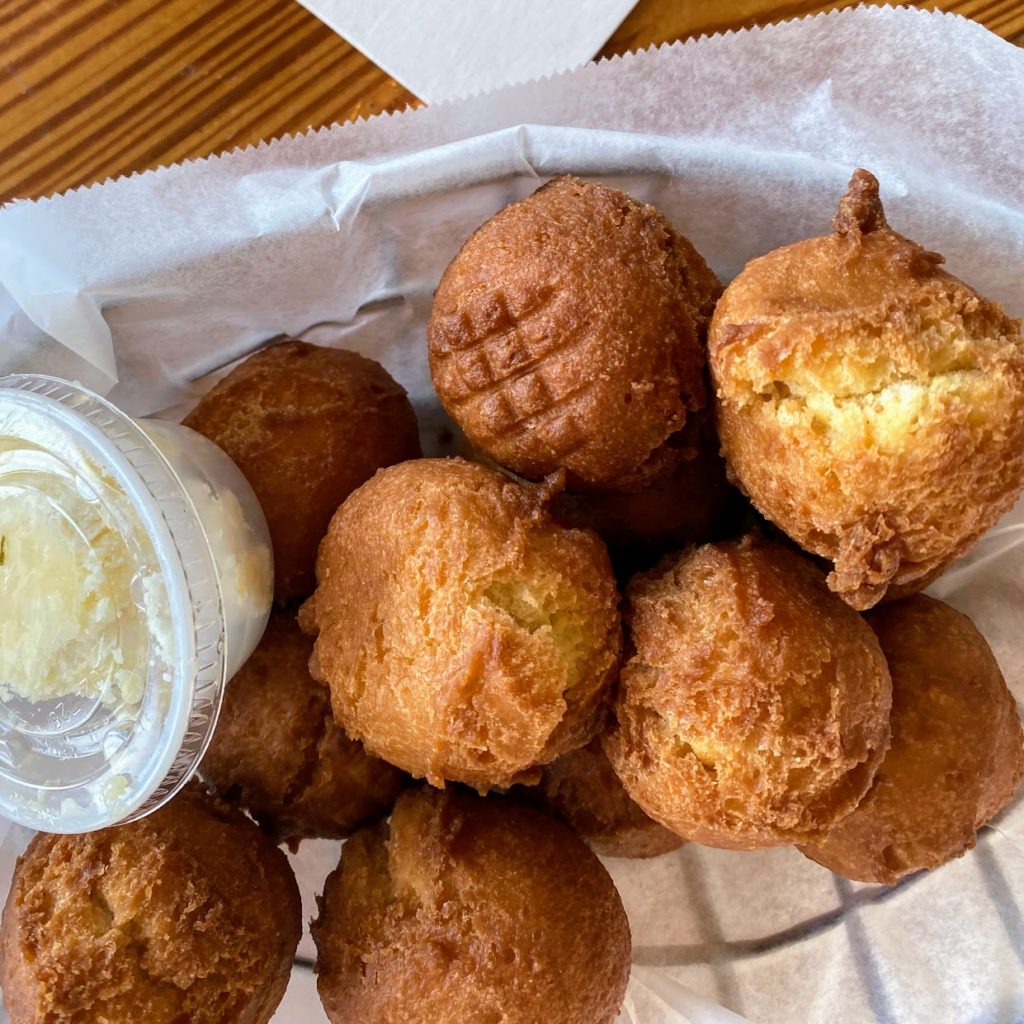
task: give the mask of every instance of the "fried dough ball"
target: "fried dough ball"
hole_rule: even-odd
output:
[[[609,857],[652,858],[675,850],[683,844],[682,839],[650,818],[627,794],[604,753],[600,737],[596,737],[586,746],[564,755],[545,767],[539,789],[543,802],[550,811],[568,824],[598,854]]]
[[[245,816],[192,787],[152,814],[132,823],[78,835],[37,834],[16,866],[0,929],[0,981],[11,1024],[182,1024],[265,1024],[283,997],[301,932],[299,891],[284,854]]]
[[[330,684],[335,718],[372,753],[438,786],[447,778],[484,789],[537,778],[536,767],[588,741],[602,726],[622,642],[617,593],[606,550],[596,535],[557,526],[544,507],[545,491],[460,459],[423,459],[382,470],[345,502],[332,521],[317,560],[318,590],[299,614],[304,630],[318,634],[311,666],[314,677]]]
[[[891,681],[878,641],[860,616],[828,591],[823,575],[805,559],[786,548],[749,538],[692,549],[635,579],[627,591],[627,617],[635,650],[622,669],[616,727],[605,737],[608,756],[627,792],[649,815],[680,836],[711,846],[748,850],[802,841],[852,811],[869,787],[888,744]]]
[[[721,285],[697,251],[654,207],[636,201],[619,191],[564,175],[497,213],[471,236],[446,270],[436,292],[428,330],[430,369],[442,404],[476,446],[521,476],[537,479],[564,467],[574,489],[629,491],[671,473],[681,458],[672,440],[691,412],[705,406],[703,336]]]
[[[388,813],[407,776],[398,769],[369,755],[332,720],[329,689],[309,676],[308,665],[314,642],[300,630],[293,614],[273,612],[260,645],[228,685],[214,738],[200,766],[205,781],[224,798],[240,804],[269,832],[281,840],[348,837],[356,829]]]
[[[943,864],[974,846],[978,830],[1009,802],[1024,773],[1024,738],[1015,704],[988,644],[967,616],[934,599],[921,595],[877,610],[869,617],[887,657],[893,681],[892,744],[878,771],[874,785],[854,812],[800,850],[818,863],[855,880],[891,884],[909,873]]]
[[[710,412],[703,410],[689,418],[682,434],[681,461],[670,475],[654,482],[634,493],[583,494],[564,492],[553,497],[552,511],[558,520],[570,527],[594,529],[607,544],[616,567],[648,567],[662,555],[692,543],[700,543],[727,535],[736,517],[741,498],[728,482]]]
[[[290,340],[263,349],[246,359],[204,396],[183,423],[212,440],[232,458],[252,486],[267,519],[274,554],[275,598],[280,602],[310,595],[315,585],[314,569],[317,547],[337,506],[380,467],[420,456],[417,421],[404,389],[377,363],[352,352]]]
[[[595,855],[565,826],[541,812],[505,798],[481,798],[459,790],[434,791],[426,788],[401,795],[390,822],[358,833],[344,845],[340,866],[328,877],[313,932],[318,951],[318,989],[328,1016],[334,1024],[485,1024],[611,1024],[622,1002],[630,969],[631,945],[627,919],[612,881]]]
[[[723,450],[736,478],[758,508],[804,547],[835,562],[828,585],[856,609],[869,608],[895,584],[905,593],[963,554],[1012,504],[1024,481],[1024,346],[1018,321],[940,268],[942,259],[887,227],[874,177],[861,169],[854,174],[834,221],[834,234],[785,246],[751,262],[726,290],[717,307],[709,336],[709,357],[718,399],[718,421]]]

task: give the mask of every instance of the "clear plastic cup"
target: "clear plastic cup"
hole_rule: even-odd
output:
[[[85,388],[48,376],[19,374],[0,378],[0,814],[32,828],[52,832],[83,832],[140,817],[166,802],[192,775],[213,735],[225,684],[253,650],[264,631],[272,600],[272,557],[266,523],[254,494],[237,467],[216,445],[180,424],[133,419]]]

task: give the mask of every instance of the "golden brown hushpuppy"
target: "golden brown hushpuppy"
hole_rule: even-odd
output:
[[[634,493],[610,493],[602,494],[561,492],[552,499],[552,513],[562,522],[572,527],[594,529],[607,544],[617,568],[646,562],[645,568],[662,555],[692,543],[700,543],[728,535],[743,498],[729,485],[710,411],[703,410],[689,418],[680,436],[680,462],[670,475],[654,482]]]
[[[310,672],[330,685],[335,719],[370,752],[438,786],[447,778],[484,789],[538,777],[536,767],[588,741],[601,728],[619,655],[621,632],[617,593],[606,550],[595,535],[558,526],[545,510],[545,491],[460,459],[423,459],[384,469],[345,502],[332,520],[317,561],[318,589],[299,614],[303,628],[317,636]]]
[[[182,1024],[263,1024],[271,1018],[285,991],[301,930],[299,891],[284,854],[245,816],[192,786],[153,814],[132,823],[78,835],[36,835],[17,865],[0,927],[0,981],[11,1024]]]
[[[709,358],[717,394],[719,433],[730,468],[755,505],[803,547],[834,562],[828,585],[857,609],[871,607],[891,585],[918,586],[963,553],[1012,504],[1024,481],[1024,347],[1019,322],[940,267],[942,259],[887,227],[874,176],[859,169],[839,205],[832,234],[783,247],[751,262],[726,290],[717,306],[709,336]]]
[[[852,811],[869,787],[888,744],[891,681],[878,641],[862,618],[828,590],[823,573],[788,548],[749,538],[690,550],[635,579],[627,591],[627,618],[636,652],[624,664],[616,708],[617,726],[605,737],[607,755],[629,794],[649,815],[680,836],[712,846],[747,850],[802,841]]]
[[[890,884],[917,870],[937,867],[974,847],[977,831],[1007,804],[1024,774],[1024,739],[1016,706],[988,644],[968,617],[941,602],[922,595],[877,610],[869,618],[888,660],[893,682],[892,742],[870,790],[855,811],[801,850],[809,857],[836,872],[857,880]]]
[[[683,844],[682,839],[650,818],[627,794],[604,753],[600,737],[596,737],[588,745],[564,755],[544,769],[539,789],[542,801],[550,811],[567,823],[597,854],[610,857],[649,858],[673,851]]]
[[[314,642],[300,630],[293,614],[273,612],[260,645],[228,685],[214,738],[200,766],[205,781],[223,797],[239,804],[277,839],[342,838],[388,812],[407,777],[399,769],[369,755],[332,720],[329,689],[311,678],[308,668]]]
[[[263,349],[240,363],[201,400],[183,423],[212,440],[232,458],[252,486],[267,519],[274,553],[275,597],[280,602],[310,595],[315,585],[314,569],[317,547],[335,510],[348,495],[379,468],[420,455],[416,418],[405,392],[378,363],[352,352],[290,340]]]
[[[436,292],[428,330],[430,368],[440,400],[472,442],[504,466],[527,478],[539,478],[564,467],[572,487],[604,491],[632,490],[672,472],[680,457],[670,438],[683,427],[690,412],[705,406],[703,336],[721,285],[697,251],[654,207],[636,201],[620,191],[564,175],[497,213],[471,236],[446,270]]]
[[[425,788],[400,795],[390,822],[359,832],[344,845],[340,866],[328,877],[313,932],[318,951],[318,991],[331,1022],[369,1024],[611,1024],[622,1002],[630,969],[631,945],[627,919],[612,881],[595,855],[564,825],[543,813],[505,798],[481,798],[456,788],[440,792]]]

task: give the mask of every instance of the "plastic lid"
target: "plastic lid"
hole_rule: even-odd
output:
[[[54,378],[28,374],[0,377],[0,602],[7,601],[6,621],[0,623],[0,814],[32,828],[54,832],[82,832],[140,817],[164,803],[187,781],[204,753],[215,726],[225,684],[224,609],[214,559],[197,512],[173,467],[136,422],[90,391]]]

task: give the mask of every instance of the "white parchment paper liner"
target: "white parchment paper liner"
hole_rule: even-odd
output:
[[[83,380],[134,413],[177,415],[232,362],[282,333],[354,348],[380,359],[411,392],[432,451],[442,423],[425,366],[424,326],[433,285],[463,240],[486,217],[554,173],[570,171],[606,181],[660,206],[727,279],[752,257],[797,238],[823,233],[853,166],[866,166],[880,176],[888,217],[897,229],[946,255],[949,268],[1021,316],[1024,257],[1024,53],[961,18],[906,10],[864,8],[649,51],[460,103],[347,125],[2,209],[0,218],[0,372],[33,368]],[[1006,1021],[1024,1018],[1024,807],[1019,798],[964,859],[891,889],[847,883],[788,849],[743,855],[691,846],[650,863],[609,862],[634,925],[636,966],[623,1021],[721,1023],[742,1015],[758,1021]],[[1020,506],[933,590],[970,613],[991,642],[1018,699],[1023,696],[1024,510]],[[309,972],[299,966],[276,1021],[322,1021]],[[337,857],[336,844],[310,843],[298,859],[307,901]],[[24,835],[14,829],[0,849],[0,870],[6,870]]]

